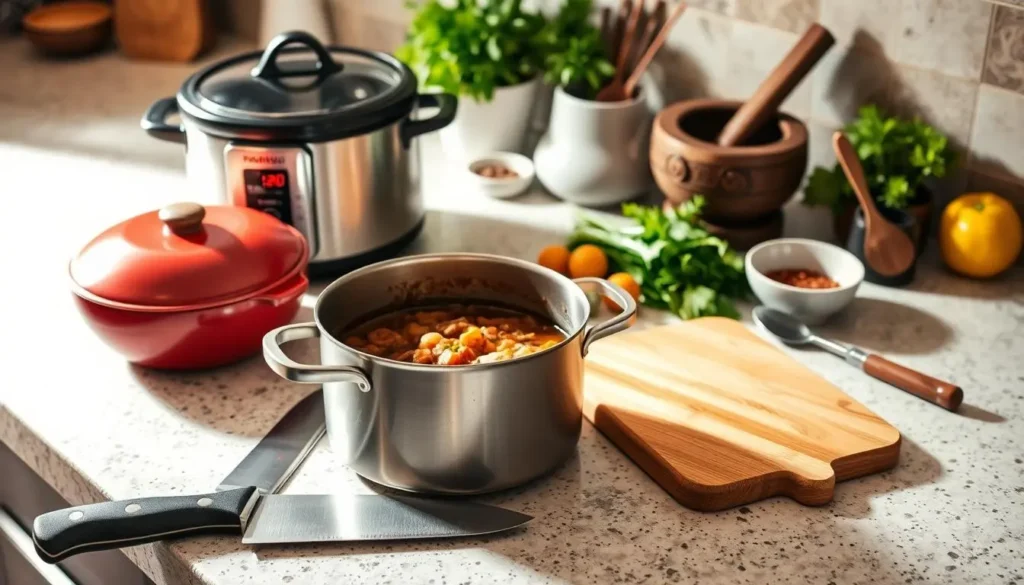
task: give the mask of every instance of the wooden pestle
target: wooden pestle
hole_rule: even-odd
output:
[[[774,116],[779,106],[834,43],[834,38],[828,30],[815,22],[808,29],[793,48],[760,85],[752,97],[739,108],[720,133],[717,141],[720,146],[736,146],[741,145],[770,119]]]

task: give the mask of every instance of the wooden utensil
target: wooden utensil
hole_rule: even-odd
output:
[[[740,145],[757,131],[765,122],[773,117],[779,106],[834,43],[834,39],[830,32],[819,24],[813,23],[786,56],[761,84],[750,99],[737,111],[723,129],[718,138],[718,144],[722,146],[735,146]]]
[[[682,15],[687,6],[684,2],[679,2],[672,12],[667,18],[661,27],[657,35],[640,58],[624,85],[623,91],[625,96],[623,99],[629,99],[632,95],[644,72],[651,62],[658,51],[664,43],[673,26]]]
[[[585,377],[584,414],[592,423],[678,501],[692,509],[713,511],[749,503],[777,495],[786,495],[804,505],[822,505],[832,500],[835,482],[885,470],[897,465],[901,438],[898,431],[847,395],[735,321],[723,318],[701,318],[689,322],[611,337],[593,345],[588,355]]]
[[[190,61],[212,46],[215,36],[214,23],[206,0],[165,0],[158,2],[147,0],[118,0],[114,5],[115,32],[119,47],[123,53],[132,58],[180,62]]]
[[[860,161],[851,144],[840,130],[833,134],[833,147],[839,162],[859,201],[864,214],[865,232],[864,253],[865,259],[872,269],[879,274],[891,277],[901,274],[911,267],[916,257],[916,251],[912,239],[898,227],[881,215],[869,191]]]
[[[628,59],[637,36],[636,31],[640,16],[644,9],[644,0],[635,0],[632,5],[628,20],[626,24],[624,35],[615,60],[615,74],[611,80],[596,96],[597,101],[622,101],[628,99],[628,94],[625,94],[625,87],[626,69],[628,65]]]
[[[611,55],[614,48],[613,27],[612,16],[610,7],[603,7],[600,11],[600,26],[599,30],[601,39],[607,54]]]
[[[611,50],[607,54],[614,65],[617,60],[621,47],[627,21],[632,10],[632,2],[629,0],[622,0],[614,20],[614,25],[612,31],[612,37],[613,41]]]
[[[667,6],[664,0],[658,0],[654,8],[646,19],[644,25],[643,32],[638,43],[636,43],[636,51],[631,57],[629,68],[630,73],[636,69],[640,59],[650,46],[653,41],[655,36],[663,25],[666,17],[667,10]]]
[[[814,345],[839,357],[851,365],[858,366],[869,375],[936,405],[954,412],[958,409],[963,400],[963,390],[954,384],[937,379],[874,354],[870,354],[858,348],[841,344],[815,335],[808,326],[789,314],[763,306],[757,306],[753,312],[753,318],[761,327],[785,343],[791,345]]]

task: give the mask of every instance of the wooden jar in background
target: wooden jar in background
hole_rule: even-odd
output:
[[[132,58],[163,61],[188,62],[212,47],[215,37],[214,24],[208,0],[117,0],[114,4],[115,33],[120,50],[126,55]]]

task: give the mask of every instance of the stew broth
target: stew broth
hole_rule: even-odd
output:
[[[549,321],[523,312],[487,305],[465,304],[452,304],[442,306],[414,308],[386,314],[372,319],[354,328],[343,331],[338,337],[347,345],[372,355],[410,363],[444,365],[448,366],[500,362],[540,352],[556,345],[567,337]]]

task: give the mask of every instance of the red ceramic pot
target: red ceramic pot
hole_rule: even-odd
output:
[[[132,218],[107,230],[92,241],[70,262],[69,271],[78,308],[97,335],[133,363],[150,367],[172,369],[208,368],[230,363],[259,352],[264,333],[291,322],[309,285],[304,271],[310,253],[305,240],[298,231],[267,214],[243,207],[225,206],[205,207],[185,202]]]

